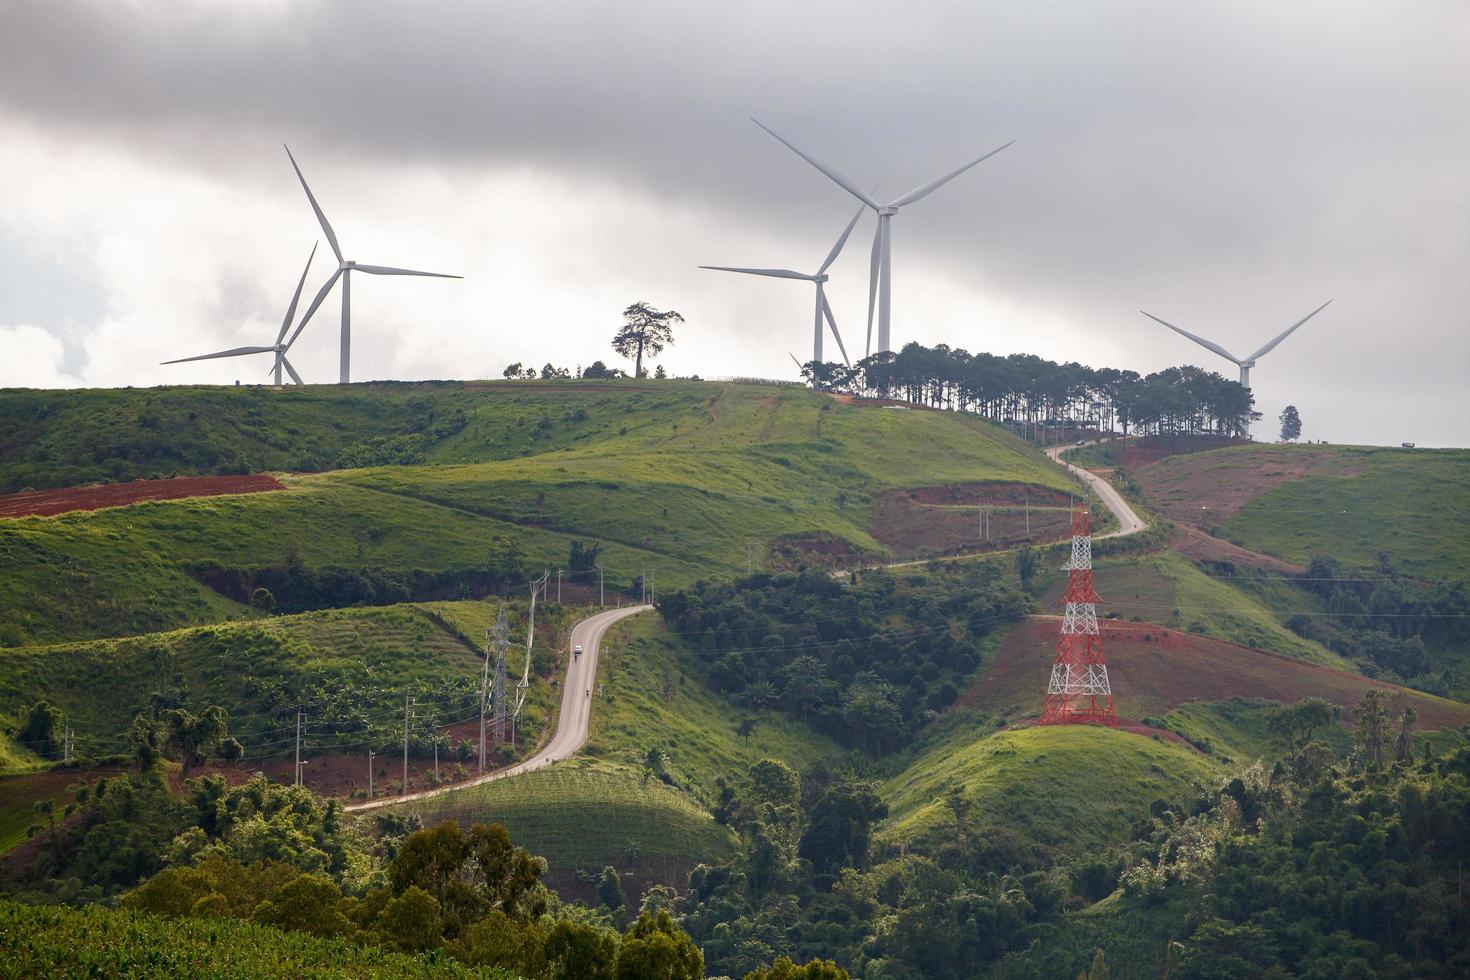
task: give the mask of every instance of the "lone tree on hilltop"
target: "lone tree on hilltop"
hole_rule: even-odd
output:
[[[664,347],[673,343],[672,324],[684,322],[684,318],[674,310],[658,311],[645,302],[640,301],[622,311],[626,321],[619,329],[612,342],[612,349],[622,357],[635,359],[634,377],[644,377],[642,362],[645,352],[656,357]]]
[[[1293,405],[1287,405],[1280,415],[1281,431],[1281,441],[1293,441],[1300,437],[1302,425],[1298,409]]]

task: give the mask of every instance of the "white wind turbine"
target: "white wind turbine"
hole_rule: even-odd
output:
[[[336,236],[305,180],[288,147],[285,148],[314,212],[338,261],[338,268],[321,288],[310,305],[301,325],[291,339],[292,343],[311,316],[324,300],[339,277],[342,282],[339,384],[348,384],[350,379],[350,274],[354,271],[377,275],[400,275],[459,279],[461,276],[363,264],[344,258]]]
[[[823,363],[823,319],[829,324],[846,364],[851,365],[828,301],[825,295],[825,284],[828,280],[827,270],[838,257],[863,211],[860,207],[852,218],[815,274],[805,274],[786,269],[779,269],[699,266],[704,269],[814,282],[816,289],[813,342],[813,362]]]
[[[311,315],[308,311],[289,343],[282,342],[292,323],[306,277],[316,250],[314,245],[284,317],[275,343],[270,346],[246,346],[209,354],[161,362],[165,364],[171,364],[271,352],[275,354],[273,369],[274,385],[279,386],[283,385],[282,373],[283,367],[297,385],[305,384],[285,356]]]
[[[922,185],[884,205],[862,190],[855,182],[806,153],[757,120],[751,120],[876,213],[879,219],[872,251],[870,277],[867,352],[872,354],[872,328],[874,297],[876,291],[879,326],[878,352],[891,351],[890,315],[891,303],[891,219],[901,207],[917,202],[950,181],[1014,143],[1014,139],[951,172]]]
[[[1256,363],[1258,359],[1271,351],[1292,333],[1333,301],[1329,300],[1304,317],[1246,358],[1238,358],[1220,345],[1196,335],[1144,311],[1140,311],[1144,315],[1234,363],[1240,368],[1239,383],[1246,388],[1250,386],[1249,378],[1250,370]]]

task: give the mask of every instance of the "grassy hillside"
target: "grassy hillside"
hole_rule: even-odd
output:
[[[1289,704],[1314,695],[1351,710],[1371,686],[1383,690],[1390,700],[1402,698],[1417,709],[1421,729],[1454,728],[1470,721],[1470,705],[1374,680],[1358,675],[1197,635],[1145,624],[1111,622],[1103,624],[1102,641],[1118,715],[1135,720],[1161,717],[1192,702],[1215,703],[1232,697]],[[985,674],[962,695],[960,704],[1009,720],[1035,718],[1040,712],[1047,672],[1054,657],[1061,618],[1031,617],[1010,629]]]
[[[419,815],[428,824],[451,818],[463,822],[503,822],[518,845],[547,858],[557,887],[575,882],[577,871],[597,871],[608,865],[633,874],[636,879],[682,885],[689,870],[700,861],[718,861],[735,853],[735,836],[685,793],[625,765],[582,759],[557,764],[511,779],[494,781],[403,806],[402,811]]]
[[[436,955],[415,956],[233,920],[213,918],[168,918],[95,906],[75,909],[0,901],[0,955],[7,976],[53,976],[162,977],[189,980],[200,977],[243,976],[270,978],[372,976],[385,977],[475,977],[490,980],[515,980],[515,976],[497,968],[470,968]]]
[[[1099,559],[1095,565],[1095,586],[1104,601],[1098,606],[1098,615],[1156,623],[1332,667],[1351,669],[1347,661],[1321,644],[1295,634],[1283,625],[1275,608],[1289,608],[1293,613],[1312,600],[1300,598],[1299,589],[1262,594],[1265,580],[1249,592],[1237,587],[1237,581],[1214,578],[1198,566],[1176,554],[1165,552],[1148,555]],[[1060,613],[1066,585],[1065,573],[1053,570],[1041,601],[1044,611]]]
[[[976,720],[954,722],[954,731],[923,750],[897,775],[885,781],[881,790],[891,815],[879,837],[891,842],[940,839],[955,818],[945,798],[952,787],[978,813],[979,823],[995,826],[1055,856],[1073,857],[1121,839],[1131,822],[1147,814],[1150,801],[1181,796],[1196,782],[1215,779],[1220,769],[1205,757],[1185,747],[1140,735],[1090,726],[1030,727],[985,735]]]
[[[456,389],[470,421],[425,453],[431,461],[472,458],[472,464],[395,466],[286,477],[289,491],[156,502],[88,513],[0,521],[0,552],[10,572],[0,616],[0,643],[12,645],[152,631],[219,620],[234,607],[186,575],[186,567],[208,562],[246,571],[294,557],[310,568],[371,566],[408,579],[460,574],[522,560],[525,569],[567,565],[573,539],[599,540],[608,579],[624,588],[645,568],[666,587],[744,570],[750,541],[766,546],[801,538],[836,539],[846,551],[882,553],[870,529],[872,495],[886,488],[992,481],[1066,488],[1061,471],[1000,429],[955,413],[895,411],[841,404],[804,389],[674,382],[645,388],[569,383],[558,385],[487,385],[481,390]],[[528,426],[547,435],[534,441],[534,454],[508,434]]]
[[[392,744],[401,737],[403,696],[411,692],[417,701],[415,742],[427,739],[428,727],[465,721],[477,713],[484,630],[494,619],[495,607],[482,601],[335,610],[266,618],[136,637],[0,650],[0,719],[15,726],[28,706],[44,698],[64,711],[76,732],[79,752],[100,755],[127,750],[123,734],[136,714],[149,707],[155,692],[180,697],[194,708],[217,703],[229,710],[231,730],[246,746],[246,767],[284,759],[293,752],[297,704],[307,713],[307,747],[311,755],[329,755],[335,750],[362,752],[373,745]],[[549,677],[561,671],[567,611],[554,606],[539,611],[537,652],[522,730],[533,745],[553,711]],[[523,647],[511,647],[511,663],[518,668]],[[512,605],[512,624],[524,623],[518,607]]]
[[[689,660],[696,655],[653,616],[642,616],[622,622],[607,635],[599,664],[599,684],[587,754],[634,766],[642,766],[651,747],[662,751],[669,775],[708,805],[714,801],[716,777],[737,778],[762,758],[780,758],[800,772],[817,760],[831,761],[846,753],[838,744],[775,711],[757,712],[742,710],[702,682]],[[756,722],[750,736],[742,738],[737,734],[741,721],[748,718]]]
[[[1373,567],[1382,551],[1405,573],[1422,578],[1462,577],[1470,556],[1470,450],[1417,450],[1314,445],[1238,447],[1166,459],[1136,471],[1134,475],[1151,501],[1162,507],[1172,518],[1217,529],[1222,538],[1302,565],[1316,554],[1331,554],[1357,567]]]

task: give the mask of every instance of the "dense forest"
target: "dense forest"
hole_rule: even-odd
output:
[[[736,584],[700,584],[661,596],[658,606],[667,623],[696,649],[710,655],[706,681],[752,711],[776,708],[826,734],[878,757],[905,743],[917,729],[954,704],[960,687],[981,663],[975,641],[1027,612],[1030,603],[1004,565],[981,562],[954,573],[958,580],[900,588],[898,578],[886,572],[864,573],[851,585],[815,570],[798,575],[758,575]]]
[[[1234,437],[1247,435],[1251,422],[1260,418],[1249,389],[1218,374],[1187,365],[1142,376],[1133,371],[1090,367],[1073,362],[1059,363],[1031,355],[973,354],[941,344],[930,349],[911,342],[900,351],[875,354],[852,365],[807,362],[802,374],[817,387],[834,392],[905,401],[915,404],[976,413],[992,421],[1122,430],[1124,434],[1211,434]]]

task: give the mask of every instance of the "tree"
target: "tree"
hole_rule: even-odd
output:
[[[704,974],[704,957],[692,939],[675,924],[667,911],[661,910],[656,913],[642,913],[626,932],[618,951],[615,977],[619,980],[700,980]]]
[[[376,929],[387,943],[409,952],[418,952],[437,946],[442,934],[439,903],[426,891],[416,886],[411,886],[402,893],[388,902],[377,919]]]
[[[544,946],[544,953],[551,975],[559,980],[614,980],[619,938],[613,930],[561,918],[551,927]]]
[[[1280,414],[1281,436],[1282,441],[1293,441],[1300,437],[1302,425],[1298,410],[1294,405],[1287,405]]]
[[[1311,742],[1317,730],[1335,723],[1341,715],[1341,708],[1337,705],[1319,698],[1309,697],[1289,706],[1277,707],[1270,712],[1267,719],[1268,726],[1284,743],[1289,754],[1295,755]]]
[[[219,705],[211,705],[197,716],[183,707],[166,710],[161,719],[164,736],[164,751],[176,755],[185,775],[195,766],[212,757],[223,757],[236,762],[243,754],[243,748],[237,740],[229,737],[226,712]]]
[[[870,785],[862,784],[840,784],[828,790],[812,809],[808,826],[799,843],[798,855],[811,862],[817,873],[834,873],[844,867],[859,868],[865,866],[872,825],[887,815],[887,809]]]
[[[626,321],[612,340],[612,349],[622,357],[635,359],[634,377],[644,377],[642,362],[645,353],[652,357],[657,356],[666,346],[673,343],[672,324],[684,322],[684,318],[675,311],[658,311],[641,300],[622,311]]]
[[[625,907],[626,901],[619,874],[616,869],[610,866],[605,866],[596,886],[596,893],[600,903],[616,916]]]
[[[610,379],[620,377],[623,373],[617,369],[608,367],[600,360],[596,360],[582,372],[582,377],[586,379]]]
[[[503,377],[507,379],[514,380],[519,379],[522,374],[522,362],[516,362],[507,366],[503,372]]]
[[[1029,591],[1031,584],[1039,565],[1039,559],[1035,551],[1028,545],[1023,545],[1016,553],[1014,558],[1015,566],[1022,588]]]
[[[1381,768],[1386,734],[1387,711],[1383,692],[1376,688],[1370,688],[1364,694],[1357,708],[1358,742],[1363,752],[1365,763],[1372,769]]]
[[[24,722],[17,733],[17,740],[36,753],[44,755],[55,754],[59,747],[57,736],[63,724],[63,713],[44,699],[32,705],[28,711]]]
[[[145,713],[139,713],[135,718],[127,734],[127,741],[132,745],[132,753],[141,773],[154,769],[162,755],[164,737],[156,720]]]
[[[850,973],[830,960],[812,960],[801,966],[796,966],[790,958],[783,956],[776,959],[770,967],[759,967],[745,974],[744,980],[849,980]]]
[[[258,587],[253,592],[250,603],[253,608],[262,613],[269,614],[275,608],[275,598],[268,588]]]
[[[754,802],[776,806],[794,806],[799,802],[800,782],[798,775],[785,763],[779,760],[767,758],[758,761],[749,769],[750,795]]]
[[[1395,743],[1395,760],[1403,762],[1411,762],[1413,757],[1413,730],[1417,717],[1416,709],[1411,705],[1404,705],[1400,716],[1398,733]]]

